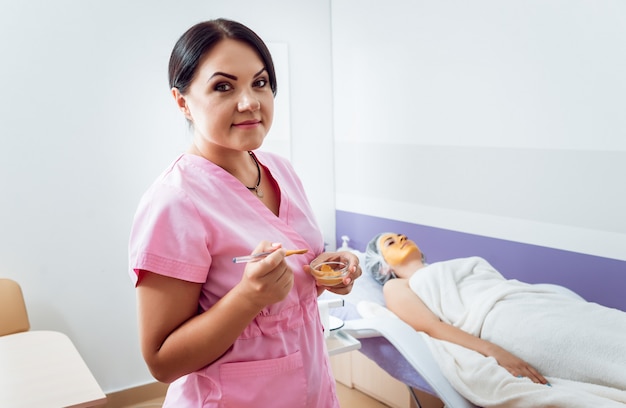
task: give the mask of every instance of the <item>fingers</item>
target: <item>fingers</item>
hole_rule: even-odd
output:
[[[362,273],[359,263],[358,257],[352,253],[348,252],[341,252],[341,257],[344,258],[343,260],[348,262],[348,266],[349,274],[344,278],[343,283],[346,286],[351,285],[354,281],[356,279],[360,277]]]
[[[353,285],[353,281],[352,281],[348,284],[342,283],[338,285],[333,286],[317,285],[329,291],[337,294],[344,295],[350,293],[351,290]]]
[[[532,381],[536,383],[546,384],[549,382],[543,376],[532,367],[528,367],[529,370],[531,374],[529,377]]]
[[[497,353],[494,356],[500,365],[508,371],[512,375],[520,379],[529,378],[532,382],[551,386],[545,378],[527,362],[515,356],[506,350],[496,346]]]
[[[347,287],[348,285],[352,286],[352,285],[356,279],[360,277],[362,273],[361,267],[359,266],[358,261],[350,264],[349,269],[350,272],[348,276],[344,278],[343,282]]]
[[[289,285],[293,280],[293,273],[291,269],[285,261],[284,250],[280,249],[269,255],[267,257],[260,261],[260,263],[265,265],[265,273],[258,276],[258,278],[281,287]]]
[[[268,275],[271,275],[276,273],[275,269],[279,268],[285,257],[285,251],[280,243],[270,243],[267,241],[262,241],[255,249],[252,253],[259,253],[270,252],[270,254],[251,263],[255,263],[258,265],[252,265],[251,267],[255,272],[256,278],[262,278]],[[286,263],[284,263],[283,267],[286,267]]]
[[[526,378],[530,379],[533,383],[543,384],[551,386],[547,379],[543,376],[531,366],[527,366],[515,371],[510,370],[510,373],[516,377],[521,379]]]
[[[290,286],[293,281],[293,274],[291,270],[286,263],[281,261],[281,263],[274,271],[270,271],[269,276],[271,272],[274,273],[275,282],[279,287],[283,287]]]
[[[293,286],[294,282],[293,272],[287,264],[285,260],[285,251],[280,244],[263,241],[254,249],[253,253],[271,252],[270,254],[257,260],[251,261],[246,264],[241,282],[246,291],[248,297],[263,307],[283,300],[288,294]]]
[[[356,276],[354,273],[351,273],[343,279],[343,280],[340,284],[333,286],[318,285],[329,291],[337,294],[344,295],[350,293],[354,284],[354,280],[360,275],[360,267],[359,272]]]

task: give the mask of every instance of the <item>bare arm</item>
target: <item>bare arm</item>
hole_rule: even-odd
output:
[[[293,285],[293,274],[284,261],[284,250],[279,250],[260,261],[247,264],[242,280],[229,292],[213,306],[202,314],[198,314],[198,303],[202,285],[167,277],[146,271],[144,276],[137,288],[137,294],[140,342],[143,356],[152,374],[157,380],[168,383],[182,376],[195,371],[213,362],[228,350],[245,328],[265,306],[279,301],[285,298]],[[257,247],[257,251],[267,250],[266,243]]]
[[[497,345],[461,330],[456,327],[441,321],[422,301],[411,289],[406,279],[392,279],[385,284],[384,289],[385,300],[388,308],[416,330],[421,331],[436,339],[448,341],[475,351],[485,356],[494,357],[499,364],[515,376],[529,377],[534,382],[545,384],[547,380],[532,367],[524,361]]]

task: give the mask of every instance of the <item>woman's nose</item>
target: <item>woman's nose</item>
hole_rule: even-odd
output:
[[[241,96],[241,97],[238,103],[238,111],[244,111],[248,110],[255,111],[260,109],[260,101],[245,91]]]

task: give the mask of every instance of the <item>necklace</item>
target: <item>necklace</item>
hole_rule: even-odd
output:
[[[259,164],[254,154],[250,151],[248,151],[249,154],[253,160],[256,166],[258,175],[257,182],[255,186],[253,187],[246,187],[249,191],[254,191],[256,195],[260,198],[264,198],[264,194],[259,188],[261,181],[261,173]]]

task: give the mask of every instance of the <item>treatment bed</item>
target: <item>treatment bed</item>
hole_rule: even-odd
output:
[[[438,397],[447,407],[456,408],[477,407],[454,388],[453,383],[458,387],[459,383],[450,381],[439,366],[441,362],[433,352],[440,351],[439,346],[432,348],[438,341],[431,339],[423,333],[416,331],[386,309],[381,285],[368,274],[364,273],[355,283],[351,293],[345,296],[339,296],[327,292],[322,295],[321,300],[343,298],[344,307],[330,309],[330,314],[344,321],[343,331],[360,340],[361,344],[360,352],[373,361],[393,377],[406,385],[410,390],[414,388]],[[505,388],[511,392],[505,397],[532,405],[533,398],[542,403],[554,400],[559,405],[563,394],[571,394],[566,399],[587,398],[589,392],[592,398],[599,396],[621,407],[626,397],[622,391],[590,385],[557,379],[557,388],[550,387],[552,396],[545,397],[543,390],[537,390],[528,379],[526,383],[512,377],[502,379],[501,373],[494,371],[492,367],[484,371],[473,371],[475,367],[483,367],[483,361],[477,360],[475,356],[469,355],[471,369],[470,376],[475,378],[471,381],[472,387]],[[582,300],[577,294],[564,287],[551,284],[536,284],[537,290],[546,290]],[[353,251],[362,261],[363,252]],[[507,382],[511,380],[511,384],[500,387],[501,381]],[[461,355],[465,358],[465,351],[461,351],[456,356]],[[582,388],[580,396],[572,395],[578,393],[578,388]],[[485,358],[479,355],[479,359]]]
[[[372,303],[384,305],[382,286],[366,272],[356,281],[350,294],[342,296],[326,292],[320,297],[320,301],[343,298],[343,307],[329,309],[330,314],[344,321],[343,331],[358,339],[361,343],[360,352],[371,360],[393,377],[406,385],[419,406],[417,396],[410,390],[414,388],[437,397],[449,408],[473,408],[477,407],[455,390],[443,375],[424,340],[425,334],[417,332],[407,324],[398,319],[391,319],[385,316],[363,318],[359,310],[359,304]],[[363,252],[353,250],[363,264]]]

